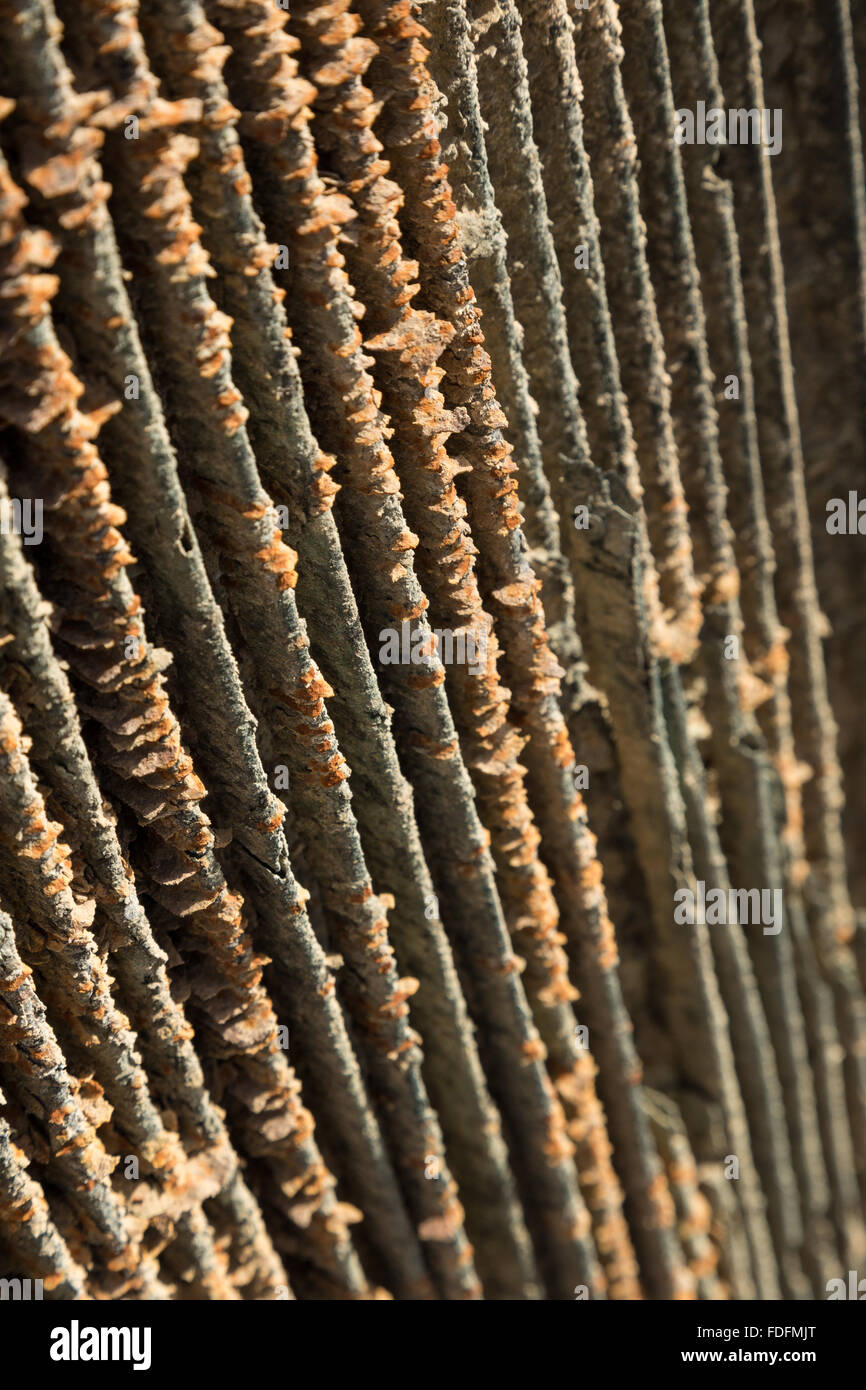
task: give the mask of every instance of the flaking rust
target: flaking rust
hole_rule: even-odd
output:
[[[458,1278],[444,1286],[458,1296],[477,1296],[480,1290],[471,1270],[471,1250],[459,1226],[454,1225],[454,1192],[435,1118],[424,1097],[417,1037],[409,1026],[403,992],[416,983],[399,980],[387,933],[387,917],[371,893],[347,911],[344,884],[333,874],[340,862],[363,862],[343,785],[348,773],[322,698],[327,687],[313,664],[287,591],[294,588],[296,554],[284,543],[257,480],[255,461],[243,433],[246,412],[231,377],[230,343],[224,339],[218,364],[210,359],[198,382],[186,372],[186,355],[201,361],[208,349],[208,326],[219,317],[200,278],[204,257],[195,223],[188,222],[181,285],[174,274],[162,290],[165,306],[178,293],[190,307],[179,329],[180,352],[166,338],[162,349],[173,364],[184,395],[175,410],[191,407],[209,445],[207,451],[198,450],[190,485],[208,505],[202,526],[221,563],[223,582],[239,621],[253,633],[264,624],[255,661],[271,680],[292,678],[294,688],[272,687],[267,692],[276,706],[294,712],[285,749],[289,766],[302,780],[299,808],[307,814],[323,813],[335,839],[321,883],[337,939],[351,967],[343,996],[357,1024],[380,1090],[388,1096],[386,1113],[399,1112],[401,1141],[397,1150],[402,1171],[407,1170],[419,1223],[451,1216],[446,1226],[453,1250],[438,1249],[430,1256],[444,1269],[449,1265]],[[149,245],[148,222],[159,223],[164,210],[140,195],[135,176],[125,186],[123,232],[134,249],[147,241],[151,255],[159,248]],[[143,75],[145,55],[129,18],[124,35],[127,59],[134,56]],[[167,202],[175,217],[190,216],[188,195],[179,182]],[[440,1169],[434,1182],[425,1181],[417,1155],[434,1154]],[[261,586],[262,571],[274,577],[278,602]],[[113,65],[99,74],[119,84],[126,73]],[[155,90],[154,78],[141,75],[135,87]],[[240,408],[230,419],[222,411],[228,402]],[[149,279],[159,297],[160,271]],[[232,163],[234,173],[243,168],[240,151]],[[311,756],[304,764],[297,755],[307,747]],[[317,795],[303,796],[304,785]]]
[[[294,129],[285,128],[279,152],[255,148],[263,129],[261,118],[279,107],[272,76],[277,69],[287,81],[296,75],[289,54],[298,44],[286,36],[276,37],[273,15],[265,5],[246,0],[240,5],[215,3],[208,10],[229,38],[235,58],[228,68],[232,98],[245,112],[242,130],[248,131],[254,180],[271,178],[274,200],[264,202],[269,230],[279,220],[291,248],[293,297],[303,302],[304,317],[293,324],[302,350],[301,370],[312,392],[320,379],[344,405],[341,414],[317,413],[313,419],[326,447],[338,457],[342,489],[335,503],[349,557],[374,548],[381,558],[377,566],[349,562],[365,608],[377,616],[372,627],[412,620],[428,643],[430,631],[425,602],[405,541],[407,528],[400,501],[400,484],[388,444],[394,427],[382,409],[358,323],[366,313],[346,272],[337,239],[341,227],[349,238],[359,234],[354,210],[345,195],[331,194],[317,170],[317,154],[306,112],[300,112]],[[446,776],[453,785],[451,805],[467,807],[468,780],[459,744],[446,759],[437,755],[453,738],[450,714],[444,701],[441,660],[434,661],[421,682],[412,679],[411,669],[390,668],[395,700],[413,727],[408,741],[418,756],[416,776],[444,791]],[[454,833],[449,876],[480,896],[493,866],[477,819],[465,813],[467,833]],[[571,1185],[562,1157],[560,1173],[535,1139],[527,1137],[541,1183]],[[528,1085],[538,1085],[538,1107],[553,1118],[560,1110],[552,1091],[543,1083],[539,1068]],[[529,1031],[523,995],[509,988],[517,1032]],[[431,367],[440,347],[438,329],[423,346],[422,362]],[[409,298],[405,268],[397,265],[397,299]],[[564,1252],[571,1239],[566,1231],[562,1254],[565,1260],[576,1259],[576,1251]],[[424,755],[426,749],[438,750],[434,767]],[[551,1229],[544,1234],[553,1247],[561,1241]],[[409,336],[399,350],[417,347]],[[364,59],[368,50],[354,52],[353,61]],[[577,1187],[571,1187],[572,1200],[580,1200]],[[572,1268],[586,1272],[586,1264],[576,1262]]]
[[[142,1256],[138,1243],[141,1233],[132,1231],[122,1200],[112,1188],[110,1176],[115,1164],[83,1112],[75,1078],[70,1076],[28,968],[21,961],[11,919],[4,913],[0,914],[0,1066],[5,1090],[20,1100],[27,1114],[45,1127],[56,1180],[60,1182],[79,1215],[80,1224],[70,1256],[86,1268],[98,1261],[100,1283],[107,1288],[129,1287]]]
[[[43,305],[38,323],[40,371],[51,361],[55,418],[34,420],[17,402],[7,414],[33,432],[33,467],[42,494],[55,499],[48,523],[53,542],[68,562],[66,607],[58,605],[59,635],[75,672],[85,682],[87,711],[98,720],[105,705],[102,760],[115,774],[115,789],[122,799],[127,780],[133,785],[133,809],[149,827],[151,854],[152,890],[164,907],[184,924],[176,939],[197,958],[207,958],[207,972],[193,966],[203,980],[219,979],[219,997],[205,985],[196,995],[196,1019],[209,1036],[212,1054],[250,1076],[252,1091],[246,1102],[248,1143],[272,1160],[278,1174],[287,1166],[290,1181],[298,1177],[296,1164],[311,1133],[312,1121],[297,1097],[300,1089],[277,1042],[277,1022],[261,983],[262,962],[253,951],[243,923],[241,899],[230,892],[215,859],[210,825],[195,807],[204,794],[168,705],[162,678],[163,654],[148,647],[140,603],[123,576],[133,559],[117,527],[125,517],[111,502],[105,470],[92,442],[98,424],[80,414],[76,404],[82,389],[46,323]],[[15,344],[26,364],[27,338]],[[312,1179],[321,1161],[307,1156]],[[325,1248],[333,1242],[330,1232],[321,1227]],[[270,1112],[263,1126],[260,1109]]]
[[[124,1017],[115,1010],[103,964],[94,951],[90,930],[96,903],[76,901],[68,890],[74,874],[66,848],[58,839],[59,826],[47,821],[42,800],[31,781],[25,756],[19,747],[21,731],[10,705],[4,699],[2,747],[8,770],[4,782],[6,811],[18,815],[23,828],[9,847],[16,891],[32,903],[34,893],[41,893],[42,901],[29,936],[36,959],[44,961],[46,951],[52,952],[51,992],[79,1044],[97,1051],[107,1086],[117,1085],[112,1066],[135,1081],[133,1088],[147,1096],[145,1077],[130,1049],[131,1040]],[[89,441],[99,425],[79,414],[76,403],[80,390],[51,334],[46,297],[32,295],[31,264],[44,265],[51,257],[44,236],[29,234],[20,217],[22,198],[2,164],[2,247],[10,270],[4,343],[3,400],[7,416],[38,432],[41,428],[56,429],[65,445],[67,437],[84,452],[87,470],[93,468],[93,451]],[[137,1134],[143,1157],[158,1171],[163,1169],[170,1185],[183,1171],[183,1159],[174,1141],[165,1133],[148,1100],[137,1115],[133,1098],[129,1119],[131,1131]],[[20,385],[33,372],[47,387],[41,410],[29,411]],[[67,1004],[55,991],[63,983],[73,996],[83,996],[70,1017]],[[15,364],[10,383],[10,358]]]
[[[16,1141],[16,1134],[5,1117],[0,1117],[0,1232],[25,1276],[42,1280],[48,1298],[87,1300],[87,1272],[72,1256],[54,1221],[42,1187],[34,1176],[26,1154]],[[6,1107],[7,1099],[0,1090],[0,1106]]]
[[[300,1103],[300,1088],[277,1041],[277,1021],[260,979],[264,960],[254,952],[244,923],[242,899],[228,888],[215,857],[211,827],[196,805],[205,792],[181,743],[179,728],[165,700],[162,678],[146,640],[141,620],[136,616],[131,627],[139,656],[131,661],[122,654],[130,632],[101,628],[102,673],[88,661],[84,678],[90,688],[84,702],[95,719],[107,708],[101,755],[116,796],[128,802],[148,835],[143,867],[150,891],[175,923],[171,938],[183,956],[192,992],[190,1008],[200,1046],[232,1082],[232,1097],[240,1102],[230,1118],[241,1128],[244,1148],[267,1159],[277,1183],[284,1191],[305,1193],[320,1184],[322,1166],[312,1147],[312,1119]],[[332,1179],[321,1185],[322,1225],[333,1217]],[[56,520],[75,529],[77,520],[73,506]],[[321,1230],[324,1255],[331,1244],[330,1232]],[[76,671],[75,646],[67,646],[71,666]],[[126,732],[114,731],[118,721]],[[310,1234],[322,1229],[314,1222]],[[338,1245],[346,1232],[337,1232]]]
[[[866,17],[844,0],[801,25],[808,0],[592,0],[154,0],[0,0],[0,1254],[1,1294],[85,1300],[821,1298],[828,1276],[862,1264],[865,1235],[857,1156],[866,1143],[866,954],[855,936],[857,740],[851,636],[861,615],[841,568],[855,541],[824,534],[824,490],[846,491],[855,463],[831,470],[818,397],[835,401],[849,443],[864,260],[857,62],[866,58]],[[678,138],[675,107],[773,108],[790,95],[794,66],[808,101],[799,156],[769,163],[754,137],[735,157]],[[782,884],[784,931],[671,922],[671,895],[693,884]],[[829,238],[842,249],[819,285],[803,269]],[[824,159],[806,217],[799,218],[811,149]],[[844,822],[835,719],[850,786]]]
[[[10,899],[26,906],[28,921],[18,932],[29,959],[38,973],[43,994],[67,1044],[84,1055],[91,1054],[100,1085],[95,1094],[105,1089],[141,1161],[156,1175],[168,1195],[190,1183],[190,1173],[176,1139],[163,1126],[150,1097],[146,1078],[134,1049],[135,1040],[124,1015],[117,1009],[111,991],[112,983],[90,932],[95,903],[76,901],[69,889],[73,871],[66,846],[57,839],[60,827],[46,820],[44,805],[32,781],[25,755],[20,749],[21,728],[5,695],[1,700],[5,791],[2,803],[3,819],[18,821],[20,828],[10,845],[8,832],[2,836]],[[108,1119],[111,1109],[92,1104],[90,1109],[101,1124]]]
[[[419,266],[403,256],[398,218],[404,195],[387,176],[388,166],[372,127],[380,108],[361,79],[378,47],[358,34],[360,19],[349,10],[349,0],[330,4],[294,6],[294,21],[302,36],[301,62],[319,92],[314,104],[318,147],[339,175],[358,215],[345,251],[352,278],[365,302],[365,345],[376,357],[384,404],[394,429],[396,460],[409,520],[420,532],[419,565],[438,620],[472,635],[486,658],[482,674],[460,663],[447,668],[449,696],[483,819],[490,832],[504,911],[518,951],[530,965],[523,979],[550,1056],[558,1094],[580,1134],[588,1130],[569,1109],[573,1098],[589,1101],[594,1087],[562,1084],[581,1063],[574,1042],[576,1021],[569,1005],[578,995],[570,981],[550,880],[537,855],[540,839],[527,800],[519,755],[525,739],[508,719],[510,694],[500,683],[494,622],[483,606],[475,575],[475,548],[455,481],[461,466],[445,450],[449,436],[467,423],[466,411],[448,412],[438,386],[445,372],[436,362],[456,334],[452,325],[412,306]],[[592,1190],[584,1193],[602,1228],[609,1210],[610,1229],[601,1238],[607,1264],[611,1246],[619,1242],[614,1293],[627,1298],[636,1292],[636,1268],[621,1207],[623,1197],[609,1157],[610,1145],[586,1162],[578,1154],[578,1170]],[[603,1113],[595,1098],[595,1119],[604,1126]]]
[[[238,185],[246,186],[243,176],[229,185],[226,170],[234,177],[243,163],[231,123],[225,124],[226,97],[205,49],[221,37],[201,20],[201,8],[190,2],[178,8],[150,2],[141,16],[152,61],[173,96],[199,96],[203,101],[203,120],[197,130],[204,156],[187,170],[198,214],[233,317],[235,369],[243,372],[259,466],[275,501],[289,502],[289,532],[301,555],[302,605],[334,583],[352,610],[351,589],[329,507],[336,486],[326,474],[334,459],[321,453],[309,429],[282,300],[286,291],[273,285],[261,225]],[[358,737],[352,748],[363,777],[381,779],[386,796],[395,803],[392,849],[367,839],[364,852],[389,876],[396,860],[413,863],[413,875],[400,883],[393,922],[397,948],[416,966],[420,946],[426,969],[434,972],[418,1001],[416,1023],[422,1019],[428,1072],[448,1139],[457,1137],[461,1178],[469,1177],[473,1215],[479,1207],[498,1210],[497,1221],[481,1218],[483,1272],[492,1289],[519,1291],[527,1276],[516,1273],[514,1207],[503,1203],[502,1141],[479,1102],[479,1072],[450,966],[440,924],[424,917],[431,885],[418,851],[417,832],[397,766],[391,732],[379,721],[371,744],[363,728],[370,691],[378,699],[368,655],[352,636],[350,651],[337,660],[332,646],[332,613],[321,608],[311,629],[330,658],[340,693],[356,710],[343,730]],[[269,699],[290,695],[282,680],[265,691]],[[292,782],[296,802],[306,783],[304,772]],[[346,864],[335,864],[334,887],[345,877]],[[444,1027],[441,1006],[443,997],[451,1024]],[[355,807],[370,812],[362,797]],[[267,719],[276,728],[280,722],[275,714]],[[396,550],[408,546],[408,533]],[[266,677],[259,658],[255,667]],[[468,1136],[473,1156],[465,1151]]]
[[[124,287],[111,223],[79,227],[72,255],[64,258],[63,299],[79,300],[81,260],[88,268],[85,300],[74,315],[91,373],[103,374],[105,358],[117,368],[112,333],[116,331],[143,387],[139,406],[129,406],[118,416],[116,468],[131,483],[134,501],[149,492],[149,503],[136,508],[135,525],[161,599],[175,613],[190,584],[211,632],[199,626],[190,639],[195,650],[195,670],[209,673],[210,715],[193,722],[211,780],[224,787],[225,770],[231,769],[239,795],[231,798],[232,827],[253,853],[239,862],[257,900],[257,926],[275,960],[269,983],[289,1020],[299,1011],[307,1022],[303,1060],[316,1078],[318,1103],[332,1129],[342,1127],[341,1144],[353,1155],[345,1174],[370,1208],[372,1241],[385,1251],[389,1280],[412,1297],[427,1286],[420,1251],[393,1184],[393,1179],[322,952],[303,908],[302,892],[290,868],[285,838],[273,817],[279,802],[267,787],[252,737],[254,725],[192,532],[171,446]],[[37,110],[61,111],[70,98],[70,78],[48,28],[38,23],[26,32],[8,31],[13,50],[39,71]],[[307,1240],[302,1269],[311,1282],[356,1298],[367,1286],[348,1236],[316,1252]],[[121,800],[135,796],[139,812],[155,818],[160,812],[160,792],[125,780]],[[178,548],[154,519],[169,500]],[[52,228],[63,229],[63,206],[43,206]],[[191,627],[184,617],[172,635],[183,651]],[[278,1228],[282,1247],[291,1242],[297,1228],[294,1221]],[[304,1161],[316,1167],[316,1156],[306,1140]],[[118,394],[125,384],[122,371],[112,377]],[[235,1182],[230,1201],[246,1201]],[[190,701],[199,702],[199,691],[187,690]],[[99,291],[93,301],[91,278],[95,276]],[[101,723],[110,723],[110,711],[102,710]],[[285,931],[286,915],[293,929]]]
[[[606,1012],[611,996],[620,1000],[614,1007],[624,1014],[616,968],[618,959],[614,930],[607,911],[593,836],[588,829],[585,804],[575,788],[576,762],[558,702],[562,672],[550,648],[539,597],[540,584],[529,566],[521,531],[511,449],[503,435],[507,420],[497,401],[478,310],[461,246],[455,207],[442,158],[433,98],[437,92],[426,66],[425,30],[412,16],[409,5],[401,1],[384,9],[358,5],[383,56],[373,70],[373,91],[386,99],[383,127],[386,150],[393,157],[406,198],[404,222],[424,269],[422,297],[457,330],[444,355],[446,398],[468,411],[470,420],[460,437],[461,458],[470,466],[461,479],[476,543],[484,558],[483,589],[492,611],[505,658],[503,674],[511,690],[513,717],[528,739],[523,753],[540,830],[550,846],[563,929],[573,949],[580,948],[580,987]],[[672,1230],[669,1208],[656,1205],[652,1184],[660,1169],[636,1099],[631,1105],[627,1136],[620,1128],[618,1142],[631,1144],[643,1168],[648,1220],[656,1231]],[[689,1279],[669,1241],[660,1253],[672,1286],[689,1287]],[[622,1021],[615,1026],[625,1065],[634,1051]]]

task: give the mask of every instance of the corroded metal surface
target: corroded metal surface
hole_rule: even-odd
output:
[[[864,614],[823,509],[857,486],[866,202],[859,126],[866,13],[840,0],[822,17],[770,0],[297,0],[291,11],[272,0],[0,0],[0,1277],[40,1281],[46,1299],[713,1299],[822,1297],[827,1278],[866,1256],[866,964],[856,808],[863,803],[856,658],[844,645]],[[785,118],[786,157],[677,140],[677,113],[700,102],[758,109],[792,100],[792,54],[811,114]],[[675,918],[675,903],[698,888],[778,890],[784,926]],[[838,380],[829,347],[834,300],[841,303]],[[827,165],[807,200],[807,149]],[[847,444],[843,468],[831,447],[828,408]],[[826,282],[807,273],[815,254],[828,255]]]

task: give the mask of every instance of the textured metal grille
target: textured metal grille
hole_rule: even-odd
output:
[[[857,916],[866,908],[864,340],[866,221],[858,62],[866,62],[866,12],[857,0],[325,0],[55,0],[0,0],[0,1285],[38,1279],[50,1299],[813,1299],[866,1260],[866,958]]]

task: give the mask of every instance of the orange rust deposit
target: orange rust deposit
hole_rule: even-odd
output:
[[[753,1303],[825,1301],[837,1272],[866,1270],[866,601],[858,567],[863,466],[866,4],[736,0],[0,0],[0,1302],[37,1291],[46,1302],[565,1301]],[[785,158],[773,158],[771,121],[731,148],[680,136],[706,107],[786,118]]]

